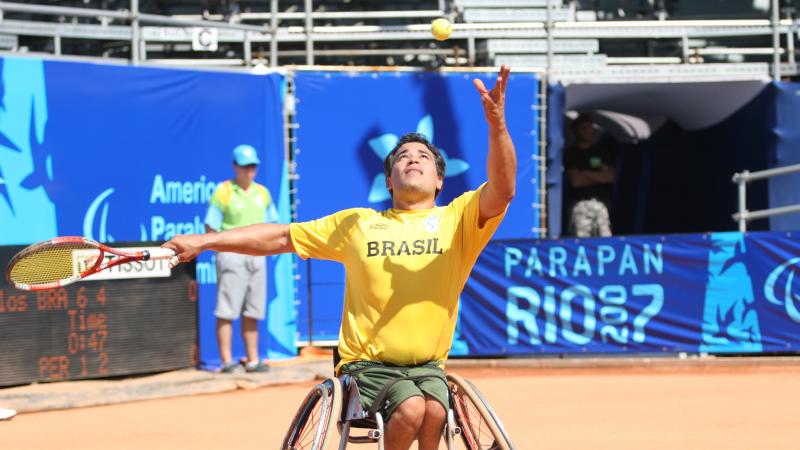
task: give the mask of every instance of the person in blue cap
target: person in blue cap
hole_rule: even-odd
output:
[[[269,368],[259,357],[257,322],[265,318],[267,278],[266,261],[263,256],[252,256],[233,253],[219,252],[216,259],[218,296],[215,312],[217,337],[222,365],[221,373],[264,372]],[[206,231],[211,233],[259,223],[277,222],[277,212],[268,189],[255,181],[259,160],[256,150],[250,145],[242,144],[233,149],[234,178],[219,185],[212,196],[205,220]],[[246,352],[246,361],[243,365],[232,359],[232,322],[242,316],[241,329]]]

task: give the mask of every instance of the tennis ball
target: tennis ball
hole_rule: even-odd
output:
[[[443,18],[438,18],[433,21],[431,25],[431,31],[434,38],[438,40],[443,41],[449,38],[452,32],[452,25],[447,19]]]

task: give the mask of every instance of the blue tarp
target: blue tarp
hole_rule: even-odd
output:
[[[255,146],[263,163],[257,179],[271,190],[284,222],[289,222],[288,183],[284,158],[282,98],[283,76],[176,70],[48,61],[24,58],[0,58],[2,105],[0,129],[0,244],[26,244],[60,235],[81,235],[105,242],[126,241],[163,241],[175,234],[204,233],[203,221],[209,198],[217,184],[232,176],[231,151],[236,145],[245,143]],[[262,324],[261,353],[275,357],[295,354],[290,256],[279,263],[276,257],[270,261],[270,325]],[[200,344],[200,363],[214,365],[218,359],[213,313],[216,294],[213,255],[207,253],[198,261]],[[235,355],[244,354],[240,339],[236,339]]]
[[[443,190],[437,202],[442,206],[467,190],[474,189],[486,180],[485,164],[488,148],[488,129],[478,94],[472,83],[473,77],[480,76],[489,87],[493,86],[496,74],[430,73],[388,73],[298,72],[295,77],[297,105],[296,120],[299,125],[296,144],[299,151],[295,156],[300,177],[297,181],[298,221],[311,220],[346,208],[368,207],[380,210],[391,206],[383,175],[382,161],[402,134],[415,131],[421,132],[446,153],[448,160]],[[518,158],[517,195],[495,237],[513,238],[538,237],[539,220],[538,162],[534,157],[539,154],[538,117],[538,81],[534,74],[512,74],[508,84],[506,105],[508,126],[516,147]],[[300,265],[298,326],[300,342],[308,339],[308,297],[312,298],[313,318],[313,336],[315,340],[336,340],[338,336],[344,290],[344,271],[338,264],[312,260],[309,271],[306,261]]]
[[[780,167],[795,164],[800,164],[800,83],[794,83],[774,82],[771,87],[774,97],[774,112],[768,116],[773,137],[773,158],[769,167]],[[800,174],[772,178],[768,181],[769,191],[769,207],[777,207],[800,204]],[[770,218],[770,229],[775,230],[795,230],[800,229],[800,214],[777,216]],[[750,210],[757,209],[749,205]]]

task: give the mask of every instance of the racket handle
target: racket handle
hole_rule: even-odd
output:
[[[157,248],[149,251],[150,255],[149,260],[158,260],[169,259],[168,265],[170,269],[172,269],[177,266],[180,262],[178,257],[173,250],[165,248]]]
[[[159,260],[168,259],[172,258],[176,256],[174,251],[170,249],[164,248],[158,248],[149,250],[149,260]]]

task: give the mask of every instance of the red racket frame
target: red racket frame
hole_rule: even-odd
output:
[[[113,248],[91,239],[77,236],[66,236],[53,238],[30,245],[15,255],[7,265],[6,278],[9,284],[19,289],[30,291],[38,291],[56,288],[68,285],[101,271],[119,265],[135,261],[146,261],[151,259],[151,252],[146,250],[129,252]],[[31,253],[43,248],[61,244],[87,244],[99,250],[100,254],[93,266],[75,276],[49,283],[43,283],[33,286],[26,284],[15,283],[10,279],[11,270],[18,261]],[[105,261],[106,252],[121,257],[110,261]],[[164,259],[170,256],[162,256],[157,259]]]

